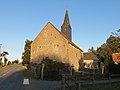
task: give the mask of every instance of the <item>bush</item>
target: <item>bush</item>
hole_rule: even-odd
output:
[[[62,71],[64,69],[65,65],[65,64],[60,62],[54,61],[48,58],[44,58],[41,63],[42,65],[43,63],[45,67],[44,68],[44,79],[53,80],[60,80],[61,78],[60,71]]]
[[[45,81],[46,80],[61,80],[62,78],[62,74],[65,74],[70,73],[69,68],[67,68],[71,66],[68,64],[56,61],[54,61],[51,59],[47,58],[43,58],[43,60],[39,63],[35,63],[31,62],[28,66],[28,69],[31,70],[32,74],[33,72],[33,78],[37,78],[35,79],[40,78],[41,79],[42,64],[44,64],[43,74],[45,74],[43,76],[45,77],[43,77]]]
[[[109,67],[109,72],[112,74],[120,74],[120,64],[115,65],[117,64],[110,64]]]

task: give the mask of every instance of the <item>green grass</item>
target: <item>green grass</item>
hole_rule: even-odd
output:
[[[23,72],[24,78],[35,79],[39,79],[39,77],[35,76],[34,75],[32,71],[27,69],[26,68]]]
[[[112,84],[109,83],[107,84],[98,84],[88,85],[84,85],[80,87],[84,89],[81,90],[120,90],[120,83],[110,83]]]
[[[120,90],[120,81],[119,83],[115,83],[101,84],[96,84],[86,85],[82,85],[80,86],[80,90]],[[71,86],[69,89],[67,86],[65,90],[76,90],[76,87],[75,86]],[[63,90],[60,88],[58,89],[54,89],[57,90]]]
[[[7,68],[8,67],[3,66],[5,67],[1,66],[0,65],[0,70],[3,70]]]
[[[7,70],[5,69],[9,68],[10,65],[5,65],[7,66],[0,66],[0,70]]]
[[[23,74],[25,78],[30,78],[31,77],[31,73],[30,70],[27,69],[23,71]]]

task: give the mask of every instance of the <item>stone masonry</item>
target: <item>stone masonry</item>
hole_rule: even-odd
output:
[[[81,60],[83,55],[83,51],[70,40],[64,33],[59,31],[54,25],[49,22],[47,24],[38,35],[33,41],[31,45],[31,62],[36,63],[40,63],[43,58],[47,57],[53,60],[55,60],[61,62],[71,64],[69,65],[74,66],[74,69],[77,70],[80,68],[80,60]]]

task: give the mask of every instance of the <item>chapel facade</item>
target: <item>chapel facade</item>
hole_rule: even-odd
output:
[[[83,50],[82,50],[76,45],[72,42],[72,30],[69,19],[68,15],[68,11],[66,9],[66,12],[63,24],[61,27],[61,31],[58,30],[54,25],[49,22],[46,25],[38,35],[33,41],[31,45],[31,62],[34,63],[40,63],[42,59],[47,57],[53,60],[59,61],[60,62],[67,63],[72,66],[74,66],[73,68],[76,70],[80,69],[80,60],[82,60],[83,54]]]

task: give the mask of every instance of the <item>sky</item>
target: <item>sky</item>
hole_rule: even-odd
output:
[[[47,22],[51,22],[58,30],[61,30],[61,26],[63,22],[66,10],[67,9],[68,10],[69,18],[72,29],[72,41],[77,45],[85,52],[87,52],[89,48],[93,47],[96,48],[101,46],[111,34],[111,32],[114,32],[120,28],[120,0],[0,0],[0,44],[2,44],[2,48],[1,49],[8,52],[9,53],[8,58],[10,61],[17,59],[21,60],[22,53],[24,50],[25,41],[28,39],[29,40],[34,40],[36,36],[37,36],[47,23]]]

